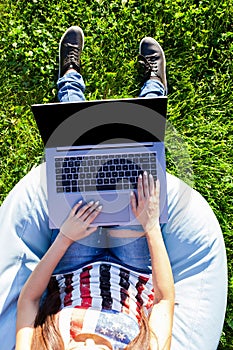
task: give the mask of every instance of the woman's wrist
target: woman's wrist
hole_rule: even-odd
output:
[[[57,236],[57,240],[61,242],[64,247],[68,247],[66,248],[68,249],[70,245],[74,243],[74,241],[70,238],[64,234],[63,235],[62,231],[59,231],[58,235]]]
[[[149,226],[145,226],[144,229],[146,236],[161,234],[161,228],[159,222],[157,222],[153,225]]]

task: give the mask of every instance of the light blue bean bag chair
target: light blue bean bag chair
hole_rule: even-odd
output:
[[[172,343],[171,350],[216,350],[220,339],[225,315],[227,296],[227,265],[225,249],[222,233],[218,222],[212,210],[204,198],[196,191],[177,178],[167,173],[169,219],[167,224],[163,225],[162,230],[172,267],[175,282],[176,300]],[[29,275],[48,248],[50,244],[52,232],[48,227],[48,219],[47,196],[45,176],[45,163],[31,170],[13,189],[8,195],[0,209],[0,348],[4,350],[13,350],[15,345],[15,328],[17,299],[22,287]]]

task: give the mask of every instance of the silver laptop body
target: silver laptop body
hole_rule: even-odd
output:
[[[167,223],[167,206],[166,169],[164,139],[166,119],[166,112],[167,100],[165,96],[154,99],[141,98],[76,102],[72,103],[57,103],[33,105],[32,109],[45,146],[45,154],[48,197],[49,222],[50,228],[59,228],[66,218],[73,206],[81,200],[85,203],[91,200],[100,202],[103,207],[101,212],[92,225],[99,226],[124,225],[135,225],[139,223],[132,213],[130,202],[130,191],[137,193],[136,189],[138,176],[145,170],[153,175],[154,179],[159,179],[161,185],[160,198],[160,223]]]

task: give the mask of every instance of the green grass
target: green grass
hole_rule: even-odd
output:
[[[232,190],[232,141],[233,129],[232,124],[233,96],[232,70],[233,34],[231,24],[233,15],[232,2],[225,0],[193,0],[133,1],[91,0],[74,1],[36,0],[18,1],[2,0],[0,4],[0,104],[0,132],[1,151],[0,203],[14,186],[35,164],[40,164],[43,151],[43,146],[30,108],[31,104],[57,101],[56,81],[58,68],[58,43],[63,32],[71,25],[81,25],[85,34],[85,46],[82,57],[82,70],[86,85],[86,99],[126,97],[136,97],[139,90],[138,68],[137,64],[138,44],[144,35],[154,36],[163,46],[167,60],[169,95],[168,114],[169,122],[175,133],[167,135],[167,155],[168,171],[180,177],[192,185],[206,198],[218,218],[223,232],[228,258],[229,282],[228,304],[224,327],[219,348],[226,350],[233,349],[233,287]]]

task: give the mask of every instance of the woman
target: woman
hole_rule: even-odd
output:
[[[159,225],[159,183],[154,184],[153,176],[144,173],[138,180],[138,197],[131,193],[131,203],[133,212],[142,226],[144,232],[132,231],[118,231],[110,230],[108,237],[127,241],[129,237],[134,240],[124,246],[118,245],[104,249],[103,260],[98,258],[88,265],[84,263],[73,272],[51,276],[57,265],[74,241],[81,241],[91,236],[97,228],[90,226],[102,208],[98,203],[77,204],[72,210],[69,216],[62,226],[53,244],[32,273],[21,292],[18,302],[17,323],[16,350],[43,349],[145,349],[170,349],[174,304],[174,286],[171,268]],[[118,257],[118,251],[126,247],[130,248],[132,244],[140,247],[146,236],[150,257],[144,245],[144,250],[138,251],[142,264],[139,258],[139,266],[130,266],[130,261],[121,263]],[[41,306],[40,301],[49,282],[49,286],[47,294]],[[150,259],[151,267],[147,266]],[[89,331],[95,327],[95,332]]]

